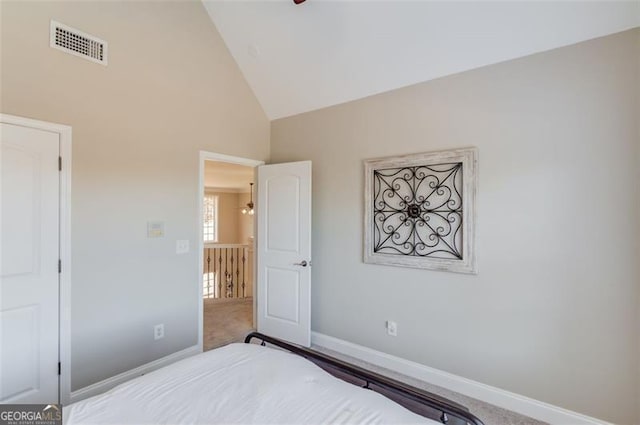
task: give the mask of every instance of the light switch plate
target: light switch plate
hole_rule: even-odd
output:
[[[189,240],[177,240],[176,243],[176,254],[184,254],[188,253],[190,249],[189,244]]]

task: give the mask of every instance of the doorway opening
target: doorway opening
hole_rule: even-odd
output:
[[[254,329],[255,248],[254,244],[255,218],[255,200],[254,181],[256,164],[230,162],[225,158],[205,158],[201,166],[203,170],[202,199],[202,259],[200,273],[202,277],[200,290],[202,307],[202,345],[204,351],[243,340],[246,335]]]

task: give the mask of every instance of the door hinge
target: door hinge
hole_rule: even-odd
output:
[[[59,171],[62,171],[62,157],[60,156],[59,155],[58,162]]]
[[[58,375],[61,375],[61,364],[62,363],[58,362]]]
[[[61,273],[62,271],[62,263],[60,258],[58,261],[58,273]]]

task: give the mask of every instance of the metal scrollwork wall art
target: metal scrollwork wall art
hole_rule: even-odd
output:
[[[475,251],[475,211],[477,160],[477,148],[466,148],[438,152],[365,160],[365,249],[364,262],[477,274]]]

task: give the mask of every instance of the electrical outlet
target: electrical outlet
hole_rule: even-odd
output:
[[[387,334],[391,336],[397,336],[397,323],[394,321],[388,320],[386,323]]]
[[[164,338],[164,324],[159,324],[154,326],[154,340],[158,340]]]

